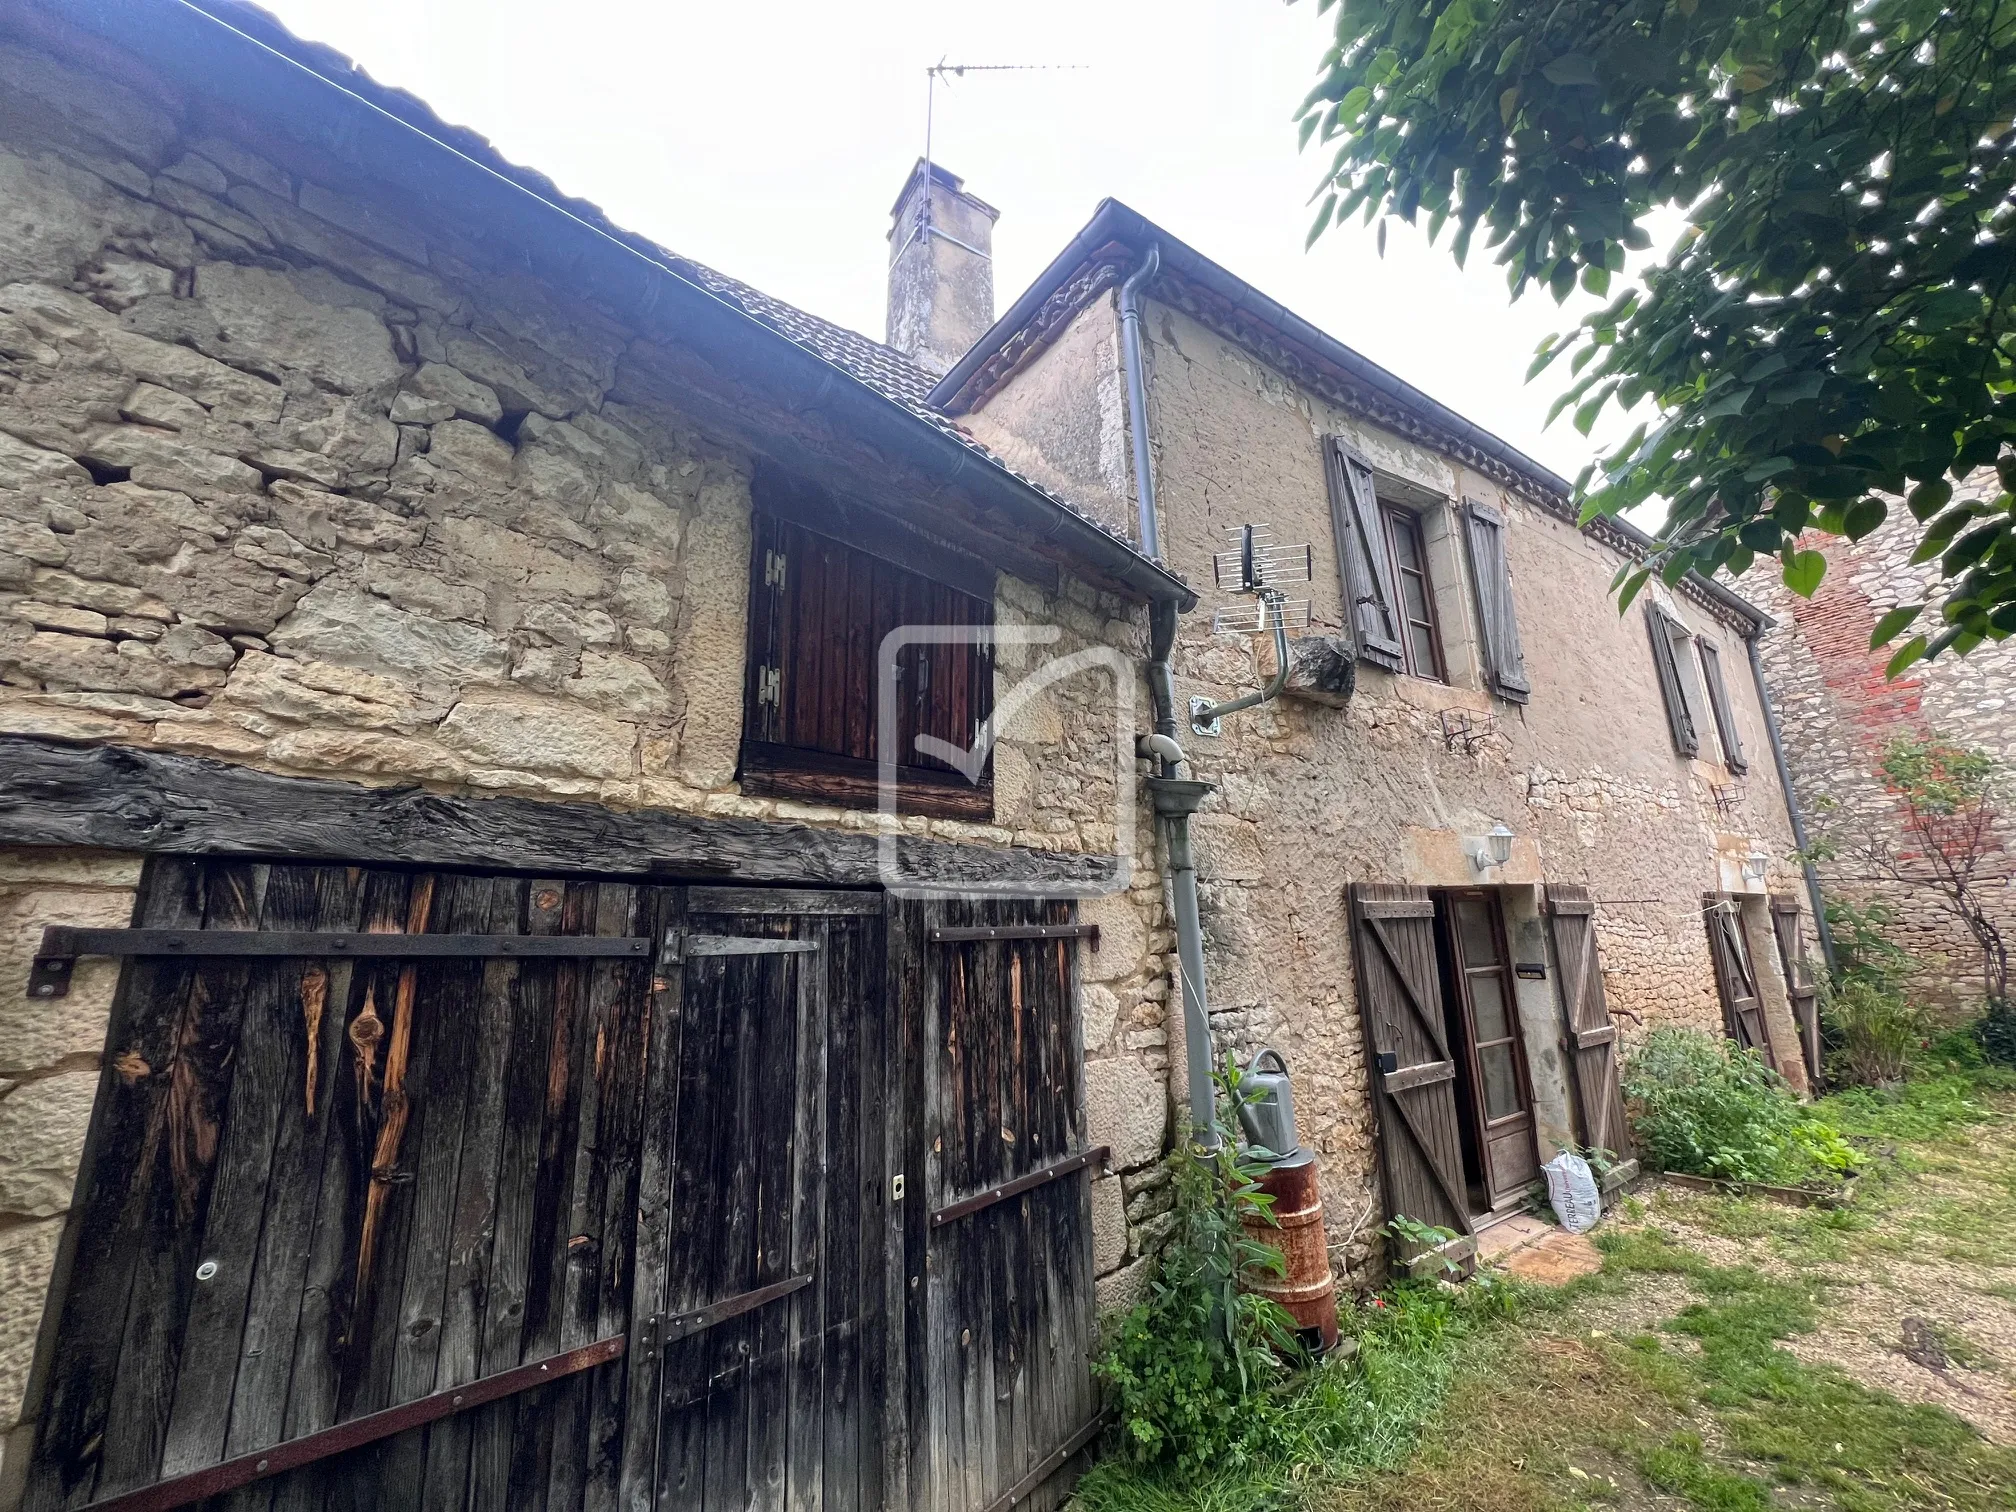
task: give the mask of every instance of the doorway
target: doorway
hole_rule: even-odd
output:
[[[1532,1097],[1501,902],[1496,892],[1483,889],[1449,889],[1436,893],[1438,955],[1443,981],[1443,1005],[1456,1075],[1455,1089],[1465,1177],[1474,1216],[1481,1217],[1520,1202],[1539,1175]]]

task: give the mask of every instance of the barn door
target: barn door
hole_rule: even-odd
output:
[[[1807,1073],[1809,1087],[1817,1090],[1821,1084],[1822,1045],[1817,1014],[1817,995],[1803,939],[1803,913],[1796,897],[1780,894],[1771,896],[1770,905],[1776,946]]]
[[[1621,1089],[1620,1055],[1616,1029],[1608,1014],[1593,928],[1593,903],[1585,887],[1549,883],[1546,894],[1557,972],[1570,1038],[1584,1145],[1623,1158],[1629,1154],[1630,1138]]]
[[[652,1045],[629,1373],[630,1425],[624,1446],[622,1506],[684,1512],[781,1512],[785,1507],[860,1512],[883,1504],[883,1403],[889,1376],[887,1117],[883,900],[881,895],[692,887],[666,934],[654,987],[667,1029]]]
[[[1473,1233],[1455,1094],[1456,1070],[1447,1036],[1436,950],[1435,907],[1427,889],[1358,883],[1350,889],[1354,953],[1373,1099],[1377,1109],[1389,1215],[1402,1215],[1465,1235]]]
[[[907,1293],[911,1306],[909,1381],[912,1507],[942,1512],[1055,1507],[1070,1489],[1064,1474],[1099,1426],[1089,1360],[1096,1343],[1087,1174],[1100,1154],[1085,1148],[1081,1057],[1075,993],[1079,934],[1067,903],[1001,900],[909,904],[906,948],[916,951],[916,968],[898,980],[914,1097],[906,1164],[922,1187],[904,1207]]]
[[[73,1508],[183,1477],[182,1498],[227,1466],[305,1465],[238,1491],[233,1508],[490,1506],[605,1503],[614,1490],[620,1352],[627,1319],[644,1064],[654,1030],[645,974],[662,896],[633,886],[330,867],[156,859],[144,876],[135,923],[201,942],[197,959],[136,955],[123,971],[80,1181],[25,1506]],[[365,1447],[336,1452],[368,1421],[383,1430]],[[428,948],[387,959],[393,934]]]
[[[1743,1048],[1757,1050],[1767,1065],[1776,1066],[1766,1029],[1757,981],[1738,901],[1709,894],[1705,901],[1704,913],[1720,1000],[1723,1008],[1726,1034]]]

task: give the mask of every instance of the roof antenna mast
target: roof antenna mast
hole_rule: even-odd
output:
[[[940,62],[927,68],[927,107],[924,149],[918,168],[923,193],[920,197],[919,225],[914,235],[929,235],[931,231],[929,180],[932,164],[932,146],[936,85],[942,80],[949,83],[953,77],[962,77],[970,73],[1053,71],[1084,71],[1091,66],[1080,64],[949,64],[942,56]]]

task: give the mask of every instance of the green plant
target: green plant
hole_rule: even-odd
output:
[[[1383,1232],[1394,1241],[1399,1262],[1411,1273],[1422,1260],[1432,1260],[1441,1277],[1453,1279],[1461,1275],[1461,1266],[1449,1257],[1445,1247],[1459,1236],[1454,1231],[1397,1214],[1384,1227]]]
[[[1827,992],[1822,1005],[1823,1020],[1836,1047],[1827,1062],[1830,1078],[1840,1084],[1885,1088],[1903,1083],[1927,1036],[1924,1015],[1898,992],[1862,979],[1849,979]]]
[[[2016,1005],[2006,1000],[1991,1005],[1971,1027],[1983,1057],[1992,1065],[2004,1067],[2016,1066]]]
[[[1619,574],[1625,603],[1656,569],[1671,583],[1691,569],[1737,573],[1775,554],[1788,588],[1810,597],[1827,567],[1806,531],[1866,537],[1904,495],[1920,528],[1917,561],[1937,561],[1935,600],[1902,605],[1874,627],[1880,645],[1925,618],[1891,667],[2016,632],[2016,409],[2008,397],[2016,372],[2016,249],[2004,217],[2016,173],[2016,13],[1993,0],[1560,0],[1543,7],[1488,0],[1343,0],[1320,80],[1303,104],[1302,137],[1335,144],[1310,240],[1357,211],[1450,229],[1459,263],[1481,227],[1517,293],[1536,282],[1563,299],[1577,284],[1601,297],[1665,215],[1686,221],[1668,254],[1569,337],[1543,343],[1534,373],[1571,351],[1574,380],[1556,402],[1586,435],[1608,404],[1626,413],[1648,399],[1659,411],[1583,475],[1586,515],[1619,513],[1656,499],[1667,507],[1656,556]],[[1990,487],[1956,499],[1953,483],[1991,467]]]
[[[1256,1422],[1266,1416],[1265,1392],[1284,1374],[1284,1361],[1299,1354],[1293,1319],[1280,1305],[1241,1284],[1259,1275],[1283,1273],[1281,1250],[1250,1237],[1244,1220],[1269,1214],[1272,1199],[1256,1185],[1266,1168],[1242,1158],[1235,1111],[1246,1098],[1239,1068],[1229,1060],[1218,1080],[1216,1144],[1179,1149],[1170,1156],[1176,1224],[1162,1251],[1146,1299],[1119,1317],[1093,1369],[1112,1390],[1126,1454],[1138,1462],[1171,1461],[1180,1471],[1193,1472],[1239,1452]]]
[[[1837,988],[1856,981],[1884,991],[1899,990],[1915,964],[1909,952],[1894,943],[1887,932],[1896,924],[1895,909],[1879,898],[1860,904],[1844,898],[1828,897],[1824,907],[1834,950],[1833,983]],[[1815,807],[1824,814],[1831,814],[1838,805],[1824,798]],[[1823,854],[1813,854],[1810,859],[1825,860],[1833,853],[1830,846]]]
[[[1735,1180],[1789,1184],[1834,1180],[1855,1164],[1854,1154],[1827,1122],[1800,1105],[1781,1079],[1755,1054],[1692,1030],[1666,1027],[1653,1030],[1626,1063],[1624,1090],[1634,1108],[1637,1133],[1649,1158],[1662,1169]]]

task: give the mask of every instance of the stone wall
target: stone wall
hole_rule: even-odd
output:
[[[1338,633],[1345,622],[1319,440],[1342,433],[1374,461],[1382,495],[1421,511],[1451,677],[1446,684],[1358,665],[1358,691],[1344,709],[1288,698],[1228,717],[1221,738],[1183,734],[1197,774],[1219,785],[1195,822],[1212,1023],[1219,1053],[1280,1046],[1294,1071],[1303,1139],[1320,1157],[1335,1260],[1353,1278],[1375,1270],[1376,1153],[1345,900],[1354,881],[1500,888],[1521,960],[1541,951],[1533,887],[1543,881],[1583,883],[1592,891],[1605,988],[1628,1039],[1657,1023],[1722,1026],[1701,910],[1709,891],[1798,891],[1787,819],[1741,637],[1696,601],[1665,598],[1676,614],[1718,646],[1751,771],[1737,784],[1719,760],[1683,760],[1673,748],[1641,610],[1619,616],[1607,590],[1620,556],[1571,524],[1436,454],[1340,412],[1184,313],[1154,304],[1147,311],[1150,423],[1165,556],[1194,583],[1212,583],[1211,557],[1241,523],[1270,523],[1276,543],[1314,546],[1310,634]],[[1065,337],[965,420],[982,439],[1084,496],[1115,491],[1102,458],[1126,455],[1124,406],[1101,422],[1119,434],[1090,435],[1089,364],[1119,361],[1110,293],[1077,315]],[[1468,566],[1450,505],[1468,496],[1505,509],[1513,589],[1533,696],[1522,709],[1484,691]],[[1228,698],[1259,686],[1272,669],[1272,646],[1256,637],[1211,633],[1210,610],[1234,600],[1211,593],[1183,623],[1175,657],[1179,697]],[[1521,995],[1544,1157],[1561,1136],[1568,1106],[1559,1001],[1551,976],[1544,993]],[[1166,971],[1124,1016],[1139,1024],[1140,1078],[1166,1071],[1180,1101],[1182,1048],[1177,1006],[1159,993]],[[1475,838],[1500,821],[1517,835],[1510,864],[1482,872],[1470,860]],[[1490,725],[1470,747],[1444,739],[1445,711]],[[1759,913],[1749,935],[1760,971],[1775,979],[1778,967]],[[1783,1059],[1796,1063],[1797,1047],[1781,998],[1773,1020]],[[1760,848],[1773,858],[1764,884],[1743,880],[1742,856]],[[1155,1193],[1123,1182],[1129,1210],[1154,1223]]]
[[[1878,834],[1901,846],[1900,812],[1879,771],[1885,745],[1899,736],[1934,732],[2016,764],[2016,645],[1987,643],[1963,658],[1949,655],[1914,667],[1893,682],[1883,675],[1888,658],[1905,637],[1877,652],[1869,648],[1870,635],[1881,616],[1899,605],[1924,601],[1937,579],[1937,563],[1910,564],[1922,527],[1899,505],[1882,526],[1859,542],[1816,535],[1801,543],[1824,552],[1829,569],[1810,601],[1786,591],[1775,570],[1760,566],[1748,575],[1743,587],[1780,620],[1761,642],[1796,789],[1816,829]],[[1897,916],[1890,935],[1919,960],[1914,988],[1927,999],[1960,1009],[1980,1000],[1979,957],[1970,937],[1930,893],[1872,877],[1845,859],[1821,864],[1824,885],[1850,899],[1880,898]],[[2006,852],[1989,860],[1990,898],[2007,937],[2016,942],[2016,873]],[[1960,494],[1998,487],[1990,474],[1961,488]],[[2005,824],[2003,845],[2016,838]]]
[[[124,83],[12,40],[0,31],[0,379],[0,732],[184,751],[282,773],[868,829],[873,814],[742,795],[734,779],[743,703],[751,457],[679,407],[690,372],[601,312],[512,271],[511,250],[321,171],[297,144],[284,155],[130,70]],[[21,852],[0,860],[0,1010],[9,1031],[0,1059],[0,1424],[18,1413],[43,1294],[88,1119],[113,966],[89,963],[58,1019],[25,1008],[20,977],[44,921],[125,923],[138,860]],[[1110,853],[1153,838],[1126,792],[1146,619],[1140,609],[1065,576],[1055,593],[1002,575],[997,618],[1049,637],[1001,649],[996,700],[1052,658],[1099,650],[1106,658],[1051,686],[1001,732],[993,824],[905,818],[904,828],[948,839]],[[1158,979],[1169,936],[1148,852],[1128,891],[1086,906],[1105,933],[1085,988],[1092,1132],[1134,1172],[1159,1158],[1167,1122]],[[1117,1213],[1120,1176],[1099,1184],[1100,1249],[1112,1270],[1139,1247]]]

